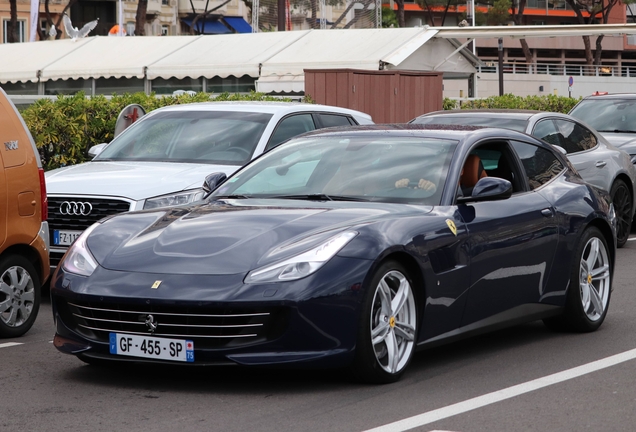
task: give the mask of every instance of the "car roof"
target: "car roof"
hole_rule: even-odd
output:
[[[371,119],[371,115],[358,111],[339,107],[324,105],[298,102],[254,101],[221,101],[217,102],[205,102],[174,105],[159,109],[163,112],[168,111],[225,111],[254,112],[283,115],[288,113],[312,111],[341,113],[365,117]]]
[[[523,133],[509,129],[478,126],[423,124],[401,123],[399,124],[379,124],[355,126],[336,127],[316,130],[300,135],[300,137],[329,136],[350,135],[348,136],[373,134],[380,136],[392,135],[399,136],[424,136],[430,138],[436,138],[456,140],[462,140],[472,134],[481,136],[498,135],[501,137],[519,138],[524,137],[533,141],[540,141]]]
[[[469,116],[480,117],[486,115],[490,117],[505,118],[527,120],[533,117],[539,118],[548,117],[561,117],[561,118],[574,120],[578,122],[581,122],[568,114],[553,112],[534,110],[526,110],[488,109],[457,109],[453,110],[444,110],[427,113],[416,118],[442,116]]]
[[[611,94],[607,93],[609,94],[589,95],[583,98],[584,100],[593,99],[617,99],[632,100],[636,99],[636,93],[613,93]]]

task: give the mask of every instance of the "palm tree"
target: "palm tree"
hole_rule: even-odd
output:
[[[17,7],[16,0],[10,0],[10,20],[7,24],[7,42],[12,43],[19,42],[18,30],[17,15]]]

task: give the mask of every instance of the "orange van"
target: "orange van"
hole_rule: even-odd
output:
[[[4,91],[0,87],[0,337],[17,337],[28,331],[35,321],[40,305],[42,283],[49,278],[49,236],[47,218],[47,203],[44,173],[35,143],[21,116]]]

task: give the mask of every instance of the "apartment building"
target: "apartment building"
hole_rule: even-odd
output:
[[[552,73],[551,70],[568,73],[565,66],[569,64],[569,70],[574,71],[576,66],[585,64],[585,50],[582,38],[578,36],[562,38],[539,38],[527,39],[534,63],[541,65],[542,70],[532,69],[534,73]],[[603,74],[625,76],[626,72],[636,77],[636,38],[625,36],[605,36],[602,41],[602,63],[605,67]],[[575,12],[570,7],[565,0],[527,0],[522,25],[565,25],[578,24]],[[467,14],[467,4],[450,8],[443,23],[442,18],[444,14],[442,8],[429,13],[421,8],[415,0],[405,0],[405,17],[407,26],[429,25],[434,26],[456,26]],[[504,61],[509,69],[515,67],[521,73],[526,73],[528,67],[519,41],[505,37],[503,48]],[[498,58],[498,40],[480,39],[476,41],[476,55],[488,65],[497,63]],[[628,6],[620,2],[612,8],[608,24],[629,23],[636,23],[636,6]],[[397,10],[397,4],[392,0],[384,5]],[[487,14],[488,8],[477,4],[477,9]],[[597,38],[591,37],[593,49]]]

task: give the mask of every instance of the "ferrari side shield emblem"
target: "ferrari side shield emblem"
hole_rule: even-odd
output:
[[[457,229],[455,223],[450,219],[446,219],[446,223],[451,231],[456,237],[457,234]]]
[[[161,280],[156,280],[158,281],[155,281],[151,287],[153,289],[158,289],[162,282]]]

